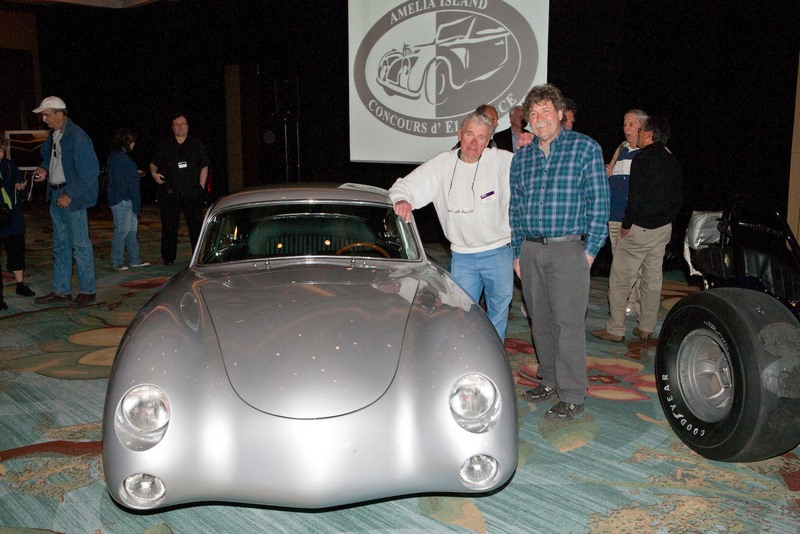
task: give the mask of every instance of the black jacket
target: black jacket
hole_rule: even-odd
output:
[[[513,152],[512,129],[508,128],[503,130],[496,132],[493,137],[497,148]]]
[[[676,159],[662,143],[653,143],[641,149],[639,154],[632,159],[628,199],[626,210],[622,222],[622,227],[628,229],[634,224],[647,229],[654,229],[673,222],[683,203],[681,166]]]

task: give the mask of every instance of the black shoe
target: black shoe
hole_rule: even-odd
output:
[[[583,404],[576,404],[559,401],[558,403],[545,413],[545,417],[550,420],[558,422],[565,422],[570,420],[575,416],[579,414],[583,411]]]
[[[71,306],[75,307],[79,307],[95,302],[96,298],[96,294],[90,294],[80,293],[75,299]]]
[[[524,392],[523,397],[533,401],[541,401],[546,399],[556,394],[557,392],[556,388],[553,388],[540,384],[535,387]]]
[[[64,302],[68,302],[72,300],[71,295],[63,295],[53,292],[45,296],[39,297],[34,300],[35,304],[44,304]]]
[[[3,299],[0,299],[0,311],[8,310],[9,309],[6,303],[5,303]]]
[[[16,294],[21,296],[30,297],[35,296],[35,294],[30,288],[26,286],[22,283],[17,283],[16,290]]]
[[[173,261],[164,261],[164,265],[166,266],[170,266],[174,265],[175,262]]]

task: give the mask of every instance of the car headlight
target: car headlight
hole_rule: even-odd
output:
[[[485,454],[478,454],[467,459],[462,466],[460,473],[460,477],[462,481],[466,486],[478,489],[489,486],[496,479],[499,468],[497,460],[490,456]]]
[[[482,433],[491,430],[499,417],[501,409],[501,401],[496,386],[488,377],[477,373],[470,373],[459,378],[451,387],[449,401],[451,412],[456,422],[467,431],[475,433]]]
[[[118,407],[115,419],[115,429],[118,437],[125,446],[136,451],[148,450],[159,442],[163,437],[167,429],[170,418],[170,408],[168,399],[165,393],[157,387],[152,385],[141,385],[133,388],[124,395]]]
[[[156,506],[164,500],[166,493],[166,489],[162,481],[157,477],[147,474],[141,473],[127,477],[122,484],[122,491],[120,495],[123,502],[127,505],[136,508],[151,508]]]

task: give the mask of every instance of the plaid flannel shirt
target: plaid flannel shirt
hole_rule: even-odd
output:
[[[526,237],[558,237],[566,235],[585,235],[585,252],[594,258],[607,238],[607,224],[609,213],[609,190],[602,151],[597,142],[585,135],[570,130],[563,130],[551,141],[549,158],[538,146],[538,138],[534,137],[533,142],[515,153],[512,163],[510,180],[511,192],[509,215],[515,257],[519,257],[522,243]]]

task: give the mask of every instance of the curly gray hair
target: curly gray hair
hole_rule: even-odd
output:
[[[563,113],[566,109],[566,102],[560,90],[555,86],[551,84],[536,85],[528,92],[523,104],[524,113],[525,117],[529,117],[531,109],[534,105],[547,100],[551,101],[554,105],[555,109]]]

